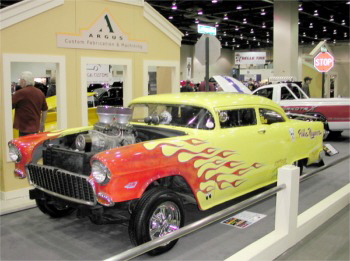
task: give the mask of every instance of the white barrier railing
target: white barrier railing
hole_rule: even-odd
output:
[[[227,261],[240,260],[272,260],[280,255],[314,230],[338,212],[349,204],[350,186],[349,184],[315,205],[298,216],[298,208],[299,182],[304,180],[312,176],[318,172],[316,170],[300,178],[299,173],[299,168],[291,165],[282,166],[278,171],[278,178],[277,187],[268,190],[228,208],[220,211],[200,220],[190,224],[172,233],[133,248],[107,259],[104,261],[124,260],[128,260],[138,256],[166,243],[193,232],[205,226],[222,219],[249,206],[277,193],[276,205],[275,230],[262,238],[254,242],[227,259]],[[317,169],[320,171],[347,159],[349,155],[335,161],[328,165]]]

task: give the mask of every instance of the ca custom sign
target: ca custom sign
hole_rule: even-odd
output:
[[[320,72],[327,72],[333,68],[334,64],[334,57],[328,52],[321,52],[317,54],[314,59],[314,67]]]
[[[90,28],[81,30],[80,34],[68,33],[57,33],[57,47],[66,48],[88,49],[103,50],[117,51],[138,52],[147,52],[147,44],[143,41],[129,39],[127,34],[120,29],[117,25],[111,14],[106,9],[98,18],[94,24]]]

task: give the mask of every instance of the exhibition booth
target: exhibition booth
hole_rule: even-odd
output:
[[[3,259],[102,260],[194,260],[273,260],[303,240],[330,220],[348,215],[350,187],[348,173],[349,118],[350,99],[341,99],[336,103],[314,100],[315,104],[299,104],[303,91],[288,79],[303,79],[306,75],[314,78],[310,90],[313,98],[322,97],[322,74],[312,68],[312,54],[322,47],[304,46],[286,52],[286,58],[280,54],[294,43],[278,48],[253,50],[264,54],[264,64],[240,63],[237,58],[238,51],[222,48],[219,58],[206,67],[195,54],[195,46],[181,45],[183,34],[149,4],[143,0],[33,0],[20,2],[1,10],[0,111],[0,190],[4,245]],[[20,137],[13,127],[14,112],[11,101],[23,71],[33,72],[36,86],[44,92],[49,105],[46,132]],[[325,94],[329,99],[333,82],[333,97],[349,97],[349,52],[344,45],[326,47],[336,58],[333,71],[325,76]],[[180,81],[202,84],[207,69],[216,88],[225,81],[229,89],[221,93],[208,92],[209,76],[205,91],[180,93]],[[242,82],[274,79],[283,81],[279,87],[266,85],[266,95],[254,94]],[[295,14],[285,18],[288,37],[296,33],[289,24],[295,20]],[[285,15],[295,3],[286,8],[279,1],[275,11]],[[344,123],[338,130],[328,120]],[[328,110],[331,116],[321,117],[319,110]],[[332,132],[333,136],[324,145],[327,135]],[[275,28],[282,31],[281,23]]]

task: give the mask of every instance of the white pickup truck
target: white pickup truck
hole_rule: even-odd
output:
[[[294,83],[280,83],[278,84],[265,85],[255,90],[252,94],[266,97],[276,102],[287,112],[321,117],[328,122],[329,130],[334,133],[340,133],[344,130],[350,129],[350,98],[310,98],[303,92],[299,86]]]

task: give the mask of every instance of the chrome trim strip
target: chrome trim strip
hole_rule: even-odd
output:
[[[50,191],[35,184],[33,184],[34,187],[41,190],[46,193],[63,199],[77,203],[80,203],[85,205],[94,206],[97,204],[96,197],[95,195],[94,200],[94,202],[86,201],[73,198],[60,194]]]

